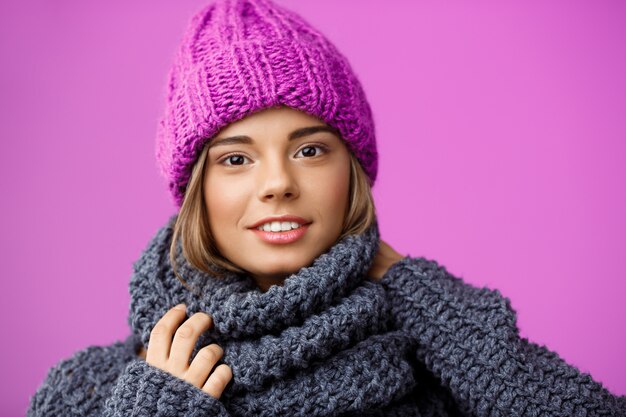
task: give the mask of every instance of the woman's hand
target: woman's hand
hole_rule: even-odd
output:
[[[391,265],[406,257],[397,252],[383,240],[380,240],[379,248],[374,258],[372,266],[368,272],[368,276],[374,279],[374,281],[379,281],[387,271]]]
[[[199,350],[193,361],[189,364],[190,357],[198,337],[213,325],[212,317],[207,314],[199,312],[194,314],[179,327],[186,316],[185,305],[181,304],[171,309],[157,322],[150,335],[148,350],[142,349],[140,356],[145,357],[147,363],[188,382],[210,395],[218,399],[232,378],[232,370],[227,364],[219,364],[211,374],[212,369],[223,354],[222,348],[216,344],[209,345]]]

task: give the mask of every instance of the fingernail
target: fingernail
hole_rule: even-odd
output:
[[[186,310],[186,307],[184,303],[183,303],[176,305],[174,308],[177,310],[182,310],[182,311]]]

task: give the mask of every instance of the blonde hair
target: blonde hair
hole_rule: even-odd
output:
[[[185,196],[173,228],[173,233],[169,256],[175,274],[180,281],[189,289],[186,283],[177,271],[176,255],[177,243],[179,237],[184,258],[196,268],[219,278],[223,277],[223,273],[216,269],[210,270],[208,266],[217,266],[236,273],[245,273],[245,271],[226,259],[219,253],[209,227],[207,211],[205,206],[203,181],[208,151],[208,146],[205,146],[193,167],[191,176],[186,189]],[[345,236],[361,234],[370,227],[376,215],[370,180],[363,170],[360,163],[350,151],[350,199],[339,240]]]

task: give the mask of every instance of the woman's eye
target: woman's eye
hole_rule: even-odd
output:
[[[247,158],[242,155],[238,154],[231,154],[233,155],[229,155],[222,159],[220,163],[224,164],[228,166],[238,165],[242,165],[244,159],[246,159]]]
[[[303,155],[307,157],[311,157],[316,156],[320,154],[320,152],[315,151],[316,148],[321,149],[322,153],[326,152],[327,149],[323,146],[319,145],[310,145],[301,149],[298,153],[302,152]]]
[[[304,147],[298,151],[297,155],[301,153],[305,157],[314,157],[327,152],[327,147],[320,145],[310,145]],[[235,166],[244,165],[246,160],[248,158],[240,154],[231,154],[222,158],[219,163],[228,166]]]

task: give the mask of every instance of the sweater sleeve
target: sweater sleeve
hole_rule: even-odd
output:
[[[135,352],[136,339],[132,335],[124,342],[117,342],[109,346],[92,346],[78,352],[68,359],[63,360],[49,370],[47,376],[30,400],[27,417],[59,416],[162,416],[225,417],[229,415],[221,401],[213,397],[191,384],[151,365],[138,357]]]
[[[380,281],[390,296],[390,306],[396,325],[416,340],[416,359],[423,363],[450,391],[461,410],[472,416],[568,416],[626,416],[626,396],[615,396],[589,375],[568,364],[555,353],[520,336],[518,331],[516,314],[508,298],[495,289],[475,287],[452,275],[435,261],[407,256],[391,266]]]

